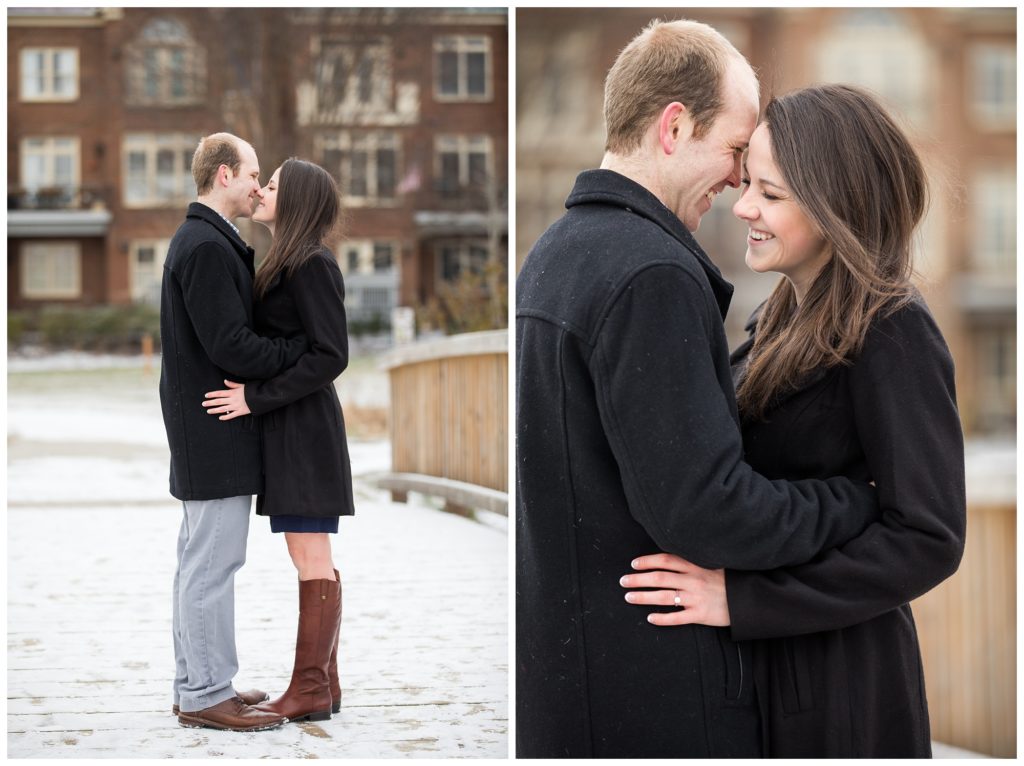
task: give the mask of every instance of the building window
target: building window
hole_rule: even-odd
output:
[[[162,134],[125,134],[123,148],[123,189],[125,206],[139,207],[177,205],[193,200],[197,194],[191,172],[191,160],[200,137],[176,133]]]
[[[154,19],[145,25],[139,35],[126,49],[126,100],[129,105],[177,106],[201,103],[205,97],[206,69],[205,50],[194,41],[185,25],[173,19]]]
[[[343,203],[354,206],[377,206],[395,204],[399,155],[399,138],[397,134],[388,132],[354,132],[344,131],[335,135],[318,137],[318,153],[324,166],[339,178]]]
[[[77,48],[26,48],[21,50],[21,101],[72,101],[77,99],[79,94],[78,76],[79,64],[79,56]]]
[[[455,196],[465,189],[481,191],[492,176],[492,148],[490,136],[439,136],[435,139],[436,161],[436,170],[440,192],[446,196]]]
[[[314,58],[317,62],[316,82],[317,104],[320,111],[336,112],[340,110],[344,114],[335,116],[350,116],[354,113],[381,111],[387,110],[391,99],[391,47],[389,42],[381,39],[359,40],[338,40],[322,39],[314,44]]]
[[[987,128],[996,129],[1014,129],[1016,116],[1016,59],[1015,46],[1009,45],[976,44],[971,46],[969,53],[968,98],[972,115],[978,123]]]
[[[169,245],[169,240],[135,240],[130,243],[131,297],[134,302],[158,306],[160,301],[160,297],[163,266]]]
[[[397,257],[400,251],[399,242],[384,240],[346,240],[342,248],[339,263],[345,276],[346,288],[346,313],[350,322],[370,322],[385,326],[389,324],[391,311],[397,303],[398,291],[398,278]]]
[[[78,137],[32,137],[21,140],[21,186],[29,195],[27,202],[30,207],[55,208],[65,208],[73,202],[79,185],[79,167],[80,145]]]
[[[21,291],[23,297],[33,299],[73,299],[81,296],[81,255],[80,244],[76,242],[24,242],[21,246]]]
[[[398,247],[397,243],[391,241],[355,240],[348,240],[343,247],[343,257],[338,261],[345,276],[391,274],[396,273]]]
[[[975,345],[978,355],[978,420],[977,427],[986,432],[1013,432],[1016,419],[1016,332],[1011,326],[997,327],[978,328],[975,334]]]
[[[973,233],[972,258],[974,269],[983,274],[1013,278],[1016,264],[1016,176],[1013,170],[993,170],[980,171],[975,175],[971,200]]]
[[[482,272],[487,263],[489,251],[484,243],[461,241],[439,243],[436,248],[440,279],[446,281],[455,281],[464,273],[478,274]]]
[[[449,101],[463,100],[482,101],[490,100],[492,96],[491,81],[492,77],[490,37],[485,36],[442,36],[434,40],[435,96],[438,100]]]
[[[933,76],[937,69],[932,60],[928,43],[900,9],[860,8],[839,10],[834,25],[822,36],[818,45],[818,57],[815,77],[821,81],[859,84],[879,94],[909,118],[923,124],[928,118],[935,102],[932,97]]]

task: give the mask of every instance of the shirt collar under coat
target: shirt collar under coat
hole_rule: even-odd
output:
[[[704,270],[718,305],[723,322],[727,313],[734,290],[733,285],[724,279],[720,271],[712,262],[677,216],[650,191],[636,182],[614,171],[603,169],[594,169],[580,173],[565,204],[566,208],[587,204],[605,204],[617,206],[648,219],[658,225],[690,251]]]
[[[240,236],[231,226],[225,218],[208,206],[199,202],[191,202],[187,208],[186,218],[193,218],[205,221],[213,226],[229,240],[245,264],[252,277],[256,271],[254,263],[255,255],[254,249],[243,241]]]

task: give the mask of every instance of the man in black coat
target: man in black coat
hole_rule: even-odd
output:
[[[250,707],[269,697],[263,691],[236,692],[231,682],[239,667],[234,637],[234,575],[244,562],[252,495],[263,491],[263,477],[259,433],[251,417],[223,422],[207,416],[202,404],[206,392],[221,388],[226,380],[268,379],[293,364],[306,349],[306,341],[260,338],[252,330],[252,289],[254,254],[229,219],[249,216],[260,192],[258,160],[252,146],[229,133],[216,133],[202,139],[194,155],[192,168],[199,200],[189,206],[185,220],[172,239],[164,267],[161,302],[162,367],[159,391],[171,455],[170,493],[183,502],[183,519],[178,542],[178,566],[174,581],[173,626],[176,669],[173,710],[182,726],[251,731],[281,726],[283,717]]]
[[[807,561],[818,552],[852,538],[878,513],[873,488],[841,478],[824,481],[768,481],[745,465],[723,321],[733,290],[691,235],[719,192],[740,182],[740,156],[757,122],[759,85],[746,60],[712,28],[691,22],[655,22],[624,49],[607,77],[605,96],[607,150],[600,169],[582,172],[566,204],[569,211],[537,240],[517,281],[517,753],[521,757],[747,757],[761,754],[747,645],[733,643],[725,629],[701,626],[655,627],[625,601],[617,578],[638,554],[669,551],[708,568],[761,569]]]

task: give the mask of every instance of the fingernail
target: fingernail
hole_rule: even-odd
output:
[[[627,575],[620,578],[620,585],[624,586],[628,586],[629,582],[629,576]]]
[[[631,565],[633,568],[637,568],[639,559],[634,559],[631,563]]]
[[[632,602],[635,600],[635,596],[632,592],[628,592],[630,593],[625,594],[625,600],[628,602]]]
[[[647,617],[647,621],[650,623],[654,624],[654,615],[650,613]]]

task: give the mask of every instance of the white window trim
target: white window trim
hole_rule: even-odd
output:
[[[443,171],[441,157],[442,153],[457,153],[459,165],[458,172],[458,186],[463,189],[470,186],[469,169],[469,154],[474,153],[481,153],[485,155],[485,171],[489,180],[494,178],[493,142],[490,136],[485,134],[467,134],[453,135],[448,134],[435,136],[435,177],[440,184]]]
[[[489,252],[488,240],[484,238],[468,238],[466,239],[453,239],[439,240],[434,243],[435,279],[435,284],[445,284],[451,281],[444,276],[444,266],[443,249],[454,247],[460,250],[460,261],[463,266],[471,258],[470,247],[476,247]]]
[[[433,86],[435,100],[439,102],[488,102],[493,100],[493,54],[491,37],[487,35],[462,35],[446,35],[435,37],[434,41],[432,65],[434,69]],[[458,60],[457,74],[458,80],[458,91],[454,94],[445,94],[441,92],[439,53],[452,50],[450,41],[454,41]],[[465,55],[472,52],[482,52],[484,56],[484,82],[485,90],[483,94],[468,94],[468,67],[465,63]],[[484,42],[483,46],[473,45],[468,41],[481,38]]]
[[[81,276],[82,272],[81,264],[82,258],[81,243],[74,241],[61,241],[50,240],[44,241],[22,242],[20,253],[20,285],[22,297],[33,300],[52,299],[76,299],[82,296]],[[52,254],[57,247],[70,247],[73,255],[70,273],[70,285],[64,288],[51,284],[40,289],[32,287],[29,283],[29,261],[34,253]],[[47,264],[48,277],[52,275],[52,270],[58,267],[55,263]]]
[[[343,204],[353,207],[397,207],[400,203],[401,193],[398,189],[402,179],[402,143],[400,134],[394,131],[340,131],[333,133],[319,135],[316,140],[316,154],[323,164],[325,153],[330,150],[340,151],[350,156],[354,148],[364,150],[367,154],[367,195],[353,195],[345,188],[347,181],[342,171],[340,189]],[[377,188],[377,167],[376,154],[380,148],[392,148],[395,154],[395,189],[393,197],[380,197]],[[332,174],[344,170],[334,167],[326,167]]]
[[[338,110],[346,117],[361,112],[379,113],[390,109],[392,88],[392,47],[390,39],[384,38],[375,41],[365,42],[344,38],[321,37],[312,42],[314,58],[323,57],[325,48],[332,51],[331,60],[323,65],[333,67],[338,59],[343,59],[348,71],[345,99],[330,107]],[[359,99],[359,81],[357,51],[373,61],[373,74],[371,82],[371,98],[364,102]],[[316,92],[318,101],[322,86],[319,78],[326,74],[326,70],[315,72]],[[323,112],[329,105],[317,103],[317,110]]]
[[[972,267],[977,273],[1011,278],[1015,275],[1016,261],[1016,225],[1017,211],[1015,202],[1016,174],[1013,169],[983,168],[975,172],[972,179],[973,192],[971,196],[972,204]],[[987,246],[993,237],[992,224],[989,214],[995,210],[994,206],[1002,206],[1002,219],[1007,226],[1005,234],[1012,241],[1003,251],[997,252]],[[996,194],[988,193],[997,186]]]
[[[401,254],[400,241],[386,238],[377,238],[373,239],[364,238],[345,240],[339,248],[339,265],[345,277],[381,276],[393,274],[397,274],[399,267],[399,261]],[[382,272],[375,271],[373,264],[374,250],[377,245],[389,245],[392,249],[392,266],[390,270]],[[356,272],[351,271],[348,266],[348,253],[353,250],[357,250],[359,262]]]
[[[27,162],[29,154],[36,151],[29,148],[29,142],[43,140],[46,144],[43,149],[43,153],[47,158],[49,169],[52,172],[56,156],[61,153],[56,150],[54,143],[59,140],[63,141],[68,140],[72,141],[74,145],[73,153],[74,159],[72,164],[73,172],[71,183],[71,190],[76,193],[81,185],[81,142],[78,136],[24,136],[20,143],[20,185],[28,191],[28,173]],[[57,182],[54,180],[48,183],[40,185],[39,189],[56,186]]]
[[[78,100],[80,91],[80,61],[78,48],[74,47],[45,46],[41,47],[26,47],[21,49],[19,53],[19,101],[31,103],[69,102]],[[24,71],[25,53],[47,53],[44,65],[45,83],[50,90],[38,95],[27,95],[24,86]],[[54,64],[54,54],[60,52],[72,54],[74,63],[73,89],[70,94],[59,94],[52,90],[55,77]]]
[[[123,138],[121,153],[121,177],[122,200],[124,207],[130,209],[177,207],[196,198],[195,188],[191,173],[191,168],[176,167],[176,181],[185,181],[185,186],[191,191],[171,197],[161,197],[156,190],[157,168],[157,153],[163,149],[173,149],[177,163],[187,150],[190,155],[199,141],[200,136],[174,132],[170,133],[126,133]],[[130,199],[128,182],[129,176],[129,154],[133,151],[145,151],[147,158],[147,193],[143,199]],[[176,183],[176,188],[180,188],[181,184]]]
[[[1009,97],[1001,108],[991,102],[981,100],[980,95],[982,91],[979,79],[989,72],[983,66],[985,58],[1009,53],[1008,60],[1012,62],[1005,72],[1009,76],[1016,77],[1016,49],[1012,44],[986,43],[973,43],[968,49],[968,65],[965,80],[968,102],[972,119],[981,129],[994,131],[1013,130],[1016,125],[1017,106],[1016,101],[1016,83],[1006,91]]]
[[[157,284],[162,280],[162,272],[170,242],[170,239],[141,239],[129,241],[129,254],[130,289],[132,302],[140,302],[149,294],[149,290],[142,290],[139,285],[140,271],[138,261],[139,251],[144,248],[152,248],[154,252],[154,268]]]

